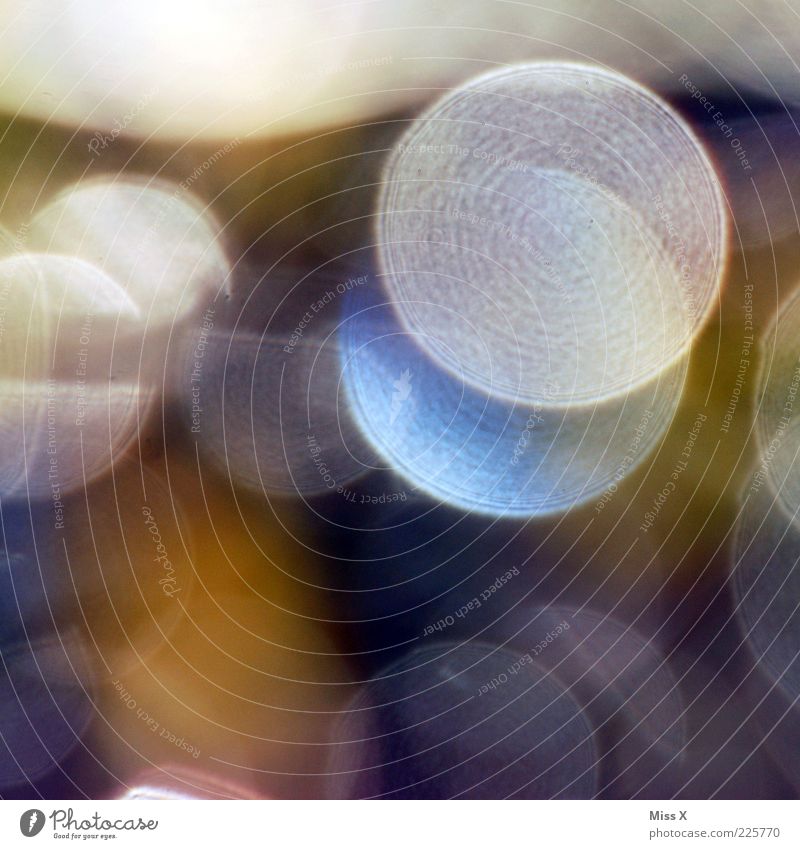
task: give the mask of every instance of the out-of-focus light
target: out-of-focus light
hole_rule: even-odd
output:
[[[203,798],[190,792],[164,786],[146,785],[147,784],[133,787],[122,796],[120,798],[124,800],[146,800],[150,801],[161,800],[170,801],[189,800]]]
[[[124,453],[136,434],[138,423],[150,404],[150,393],[137,381],[138,337],[142,328],[142,312],[115,280],[82,259],[57,255],[27,254],[8,257],[0,262],[0,375],[5,399],[0,414],[0,429],[5,447],[0,464],[0,492],[6,497],[51,497],[58,501],[63,494],[107,471],[113,457]]]
[[[14,252],[14,240],[11,234],[4,228],[0,226],[0,257],[8,256]]]
[[[108,680],[99,695],[104,715],[118,734],[98,741],[104,765],[131,785],[176,786],[165,776],[144,777],[132,771],[132,749],[148,764],[169,764],[169,773],[197,776],[196,785],[210,788],[222,782],[230,794],[266,796],[279,795],[278,782],[295,784],[322,772],[332,719],[331,700],[340,682],[350,682],[353,671],[323,624],[293,613],[276,600],[276,570],[267,571],[263,557],[237,556],[229,567],[225,560],[235,552],[217,550],[204,560],[210,567],[192,594],[179,628],[169,635],[169,645],[116,681]],[[125,702],[127,693],[154,722],[148,727]],[[231,592],[231,584],[257,586],[247,592]],[[175,772],[173,766],[191,772]]]
[[[171,326],[218,294],[225,292],[229,269],[213,217],[181,186],[158,181],[124,179],[98,180],[75,185],[50,202],[31,222],[28,239],[38,250],[78,256],[94,264],[116,281],[141,311],[149,331]]]
[[[428,351],[438,345],[444,351],[454,337],[462,339],[472,333],[472,327],[459,313],[460,300],[454,293],[452,307],[439,306],[440,321],[429,304],[428,314],[436,333],[408,332],[397,322],[397,303],[386,303],[377,287],[364,288],[352,299],[343,332],[347,341],[343,357],[343,379],[356,419],[368,439],[393,468],[422,489],[445,503],[487,515],[532,516],[551,514],[615,490],[620,480],[644,460],[670,423],[681,395],[687,365],[683,359],[630,394],[592,404],[517,404],[479,392],[431,361]]]
[[[93,694],[88,664],[72,631],[65,631],[59,635],[40,640],[2,647],[3,662],[0,671],[0,788],[23,786],[29,781],[35,781],[58,768],[60,763],[77,747],[93,716]]]
[[[760,667],[793,699],[800,697],[800,663],[797,658],[800,647],[800,612],[797,607],[800,596],[800,573],[796,566],[800,550],[800,535],[782,510],[778,508],[768,487],[754,493],[750,492],[737,531],[733,575],[733,584],[737,602],[737,613],[747,640]]]
[[[794,507],[795,522],[769,486],[751,477],[737,527],[733,550],[732,579],[734,609],[742,638],[748,648],[749,663],[746,685],[753,695],[765,742],[788,775],[800,787],[800,768],[795,754],[800,743],[797,720],[800,695],[800,595],[800,532],[796,523],[798,504]],[[798,448],[796,444],[778,451],[775,462],[783,467]],[[751,675],[751,667],[758,670],[758,676]]]
[[[764,359],[759,378],[762,395],[756,423],[756,434],[759,453],[755,480],[758,486],[766,484],[785,508],[788,516],[796,519],[800,501],[800,401],[798,394],[800,387],[800,288],[781,308],[771,325],[764,333],[761,348]]]
[[[721,0],[681,0],[665,4],[657,0],[635,0],[634,5],[670,35],[672,60],[679,61],[685,70],[679,82],[685,83],[688,75],[690,84],[700,87],[699,98],[715,89],[724,91],[729,87],[746,99],[752,91],[764,97],[792,103],[800,103],[798,63],[800,56],[800,29],[798,25],[799,4],[794,0],[776,3],[771,0],[738,0],[734,4]]]
[[[199,770],[194,771],[181,766],[171,766],[160,769],[154,769],[137,776],[135,783],[119,798],[123,800],[168,800],[217,799],[253,799],[257,797],[249,793],[243,788],[226,780],[220,780],[213,775]]]
[[[515,645],[527,647],[541,666],[551,672],[585,708],[586,715],[595,731],[595,738],[601,755],[600,794],[605,797],[632,798],[645,791],[649,782],[654,781],[661,791],[669,785],[667,776],[676,774],[685,740],[684,708],[676,677],[656,643],[647,640],[633,627],[586,608],[579,610],[562,607],[549,607],[533,612],[516,610],[502,623],[501,630]]]
[[[210,0],[128,3],[117,0],[78,0],[56,11],[44,0],[7,3],[0,10],[0,69],[4,79],[0,102],[7,111],[89,128],[114,137],[227,138],[248,133],[275,134],[367,119],[425,102],[441,90],[462,83],[475,69],[518,61],[584,58],[667,90],[686,91],[675,67],[705,89],[719,84],[721,71],[736,85],[795,98],[796,58],[792,10],[766,0],[732,4],[719,0],[663,4],[648,0],[620,3],[615,0],[539,0],[534,4],[455,0],[434,4],[419,0],[372,0],[368,3],[333,4],[319,0],[237,0],[224,6]]]
[[[104,133],[193,137],[199,135],[222,137],[255,130],[314,102],[314,93],[339,71],[350,77],[344,58],[349,50],[348,35],[358,14],[358,4],[335,5],[313,0],[290,3],[241,0],[222,6],[212,0],[177,0],[165,4],[152,0],[133,5],[116,0],[79,0],[56,11],[46,3],[29,0],[7,15],[0,26],[2,55],[10,60],[1,73],[11,73],[3,102],[34,114],[98,129]]]
[[[106,670],[118,676],[142,662],[167,643],[183,615],[195,581],[191,560],[191,537],[184,528],[179,498],[149,469],[130,463],[115,463],[114,472],[83,491],[54,502],[3,506],[4,550],[0,562],[0,607],[5,617],[0,636],[8,625],[10,633],[41,635],[61,631],[79,622],[87,629],[93,650],[99,655]]]
[[[462,645],[443,643],[412,652],[369,683],[348,706],[335,734],[336,743],[329,767],[329,795],[335,798],[590,798],[597,787],[597,757],[591,730],[577,701],[537,665],[521,661],[516,653],[481,644]]]
[[[191,337],[181,388],[186,423],[199,444],[202,456],[237,483],[257,492],[314,495],[337,492],[364,471],[365,443],[340,397],[341,351],[336,336],[320,339],[272,335],[259,336],[251,332],[214,330],[204,333],[201,345],[196,337]]]
[[[588,402],[629,391],[649,380],[684,353],[715,302],[726,249],[726,229],[722,198],[714,171],[694,135],[673,109],[628,78],[589,66],[544,63],[498,70],[478,78],[447,96],[413,124],[387,164],[379,221],[380,257],[403,324],[444,367],[489,394],[544,403]]]
[[[777,242],[797,232],[800,228],[795,198],[800,190],[800,162],[796,153],[800,143],[800,122],[797,115],[784,111],[765,111],[754,109],[728,120],[729,130],[722,129],[713,121],[702,128],[710,148],[714,149],[731,211],[733,225],[731,233],[734,244],[749,248]]]

